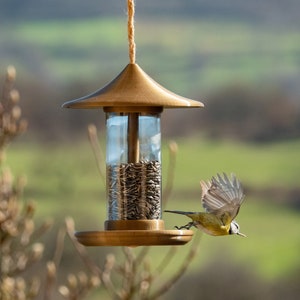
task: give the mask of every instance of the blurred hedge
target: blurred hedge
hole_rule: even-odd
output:
[[[260,89],[251,86],[231,85],[220,89],[208,95],[204,101],[205,109],[185,109],[167,110],[163,111],[162,120],[163,134],[168,137],[176,137],[202,133],[206,134],[211,138],[232,138],[238,140],[256,142],[264,142],[296,138],[300,138],[300,116],[299,101],[285,91],[275,87]],[[65,101],[87,95],[93,91],[92,85],[81,82],[75,82],[65,85],[53,87],[39,82],[22,82],[18,87],[22,92],[24,114],[30,121],[30,132],[41,141],[49,141],[64,140],[83,137],[85,133],[87,124],[94,123],[102,130],[105,125],[105,116],[102,109],[88,110],[73,110],[60,108]]]

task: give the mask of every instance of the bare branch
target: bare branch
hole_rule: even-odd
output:
[[[159,274],[163,273],[162,272],[168,265],[172,260],[176,253],[178,248],[174,246],[171,246],[169,249],[169,250],[157,268],[155,273]]]
[[[61,259],[63,254],[64,248],[64,242],[66,234],[66,229],[64,228],[60,228],[57,235],[56,245],[55,252],[53,257],[53,261],[57,269],[60,264]]]
[[[163,190],[162,197],[162,204],[163,208],[166,206],[167,202],[168,201],[172,191],[173,187],[175,172],[176,163],[176,159],[178,147],[176,143],[176,142],[173,141],[169,143],[169,161],[166,179],[166,184]]]
[[[119,294],[118,290],[117,289],[114,285],[111,279],[111,274],[115,266],[115,258],[113,254],[108,254],[106,257],[106,259],[103,272],[101,277],[103,285],[112,297],[113,298],[122,299]]]
[[[54,262],[53,261],[49,261],[47,264],[47,273],[45,285],[44,290],[44,300],[51,300],[52,296],[53,287],[55,283],[57,273],[57,269]]]
[[[184,275],[192,261],[195,257],[197,253],[200,242],[200,238],[201,234],[200,232],[194,239],[193,243],[186,257],[181,266],[173,276],[158,289],[148,298],[148,300],[155,299],[156,299],[166,292]]]
[[[139,252],[139,253],[136,258],[136,264],[139,265],[144,259],[149,252],[151,248],[150,246],[145,247],[147,246],[141,248],[143,249]]]
[[[97,133],[97,129],[95,125],[91,124],[88,127],[88,134],[91,145],[96,161],[98,170],[101,178],[104,183],[105,183],[105,174],[106,174],[104,166],[105,166],[105,161],[104,157],[103,152],[99,143]]]
[[[73,218],[69,217],[65,219],[65,221],[67,233],[75,248],[79,256],[82,260],[85,265],[91,272],[91,273],[100,277],[102,273],[101,269],[99,268],[95,262],[91,260],[87,252],[85,247],[84,247],[78,243],[74,236],[74,223]]]

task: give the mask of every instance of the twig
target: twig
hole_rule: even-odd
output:
[[[66,229],[64,228],[60,228],[57,235],[56,245],[55,252],[53,257],[53,261],[57,269],[60,264],[64,249],[64,242],[66,234]]]
[[[108,254],[110,255],[107,255],[105,264],[104,269],[101,276],[102,282],[104,286],[110,295],[114,298],[122,299],[117,289],[114,285],[111,279],[111,273],[113,269],[115,260],[113,255],[112,254]]]
[[[55,284],[57,270],[54,262],[53,261],[49,261],[47,264],[47,273],[44,290],[44,300],[51,300],[52,297],[51,297],[54,284]]]
[[[91,260],[89,256],[84,247],[80,245],[74,237],[74,222],[72,218],[69,217],[65,219],[67,233],[73,244],[75,248],[83,262],[86,266],[91,272],[91,273],[100,277],[102,273],[101,269],[99,268],[95,262]]]
[[[187,255],[186,259],[184,260],[182,265],[174,275],[156,291],[147,299],[149,300],[156,299],[169,290],[184,274],[187,270],[191,262],[194,258],[196,256],[200,240],[201,233],[199,233],[198,237],[194,238],[194,240],[189,252]]]
[[[52,261],[48,262],[47,265],[47,275],[44,290],[44,300],[48,300],[52,299],[53,287],[54,289],[56,278],[56,274],[60,263],[64,248],[64,242],[66,234],[66,230],[64,228],[60,228],[57,235],[56,244],[54,255]]]
[[[142,249],[139,253],[136,258],[136,264],[139,265],[140,265],[140,264],[144,259],[146,255],[147,255],[151,248],[152,247],[148,246],[146,247],[142,247]]]
[[[173,187],[175,173],[176,161],[177,152],[178,148],[176,142],[173,141],[169,143],[169,160],[168,167],[167,171],[166,184],[163,190],[162,197],[163,208],[165,207],[168,201],[172,191]]]
[[[124,298],[122,299],[131,299],[131,297],[134,293],[136,289],[135,284],[135,276],[138,272],[137,273],[137,268],[136,259],[134,255],[132,250],[128,247],[122,247],[126,259],[124,263],[124,269],[125,273],[124,273],[122,289],[125,293],[124,294]]]
[[[88,127],[88,135],[91,145],[96,161],[98,170],[103,183],[105,183],[105,174],[104,163],[105,161],[104,156],[99,143],[97,135],[97,129],[95,125],[91,124]]]
[[[157,274],[161,274],[162,272],[169,264],[177,251],[178,248],[174,247],[176,246],[171,246],[161,262],[158,266],[155,273]]]

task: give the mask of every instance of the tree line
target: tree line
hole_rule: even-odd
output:
[[[166,109],[162,114],[162,134],[171,138],[202,133],[211,138],[230,138],[242,141],[263,142],[300,138],[300,115],[299,102],[296,97],[281,89],[274,87],[259,89],[250,86],[238,84],[233,84],[223,88],[220,88],[209,95],[203,101],[206,107],[197,109]],[[86,110],[65,109],[61,107],[64,102],[73,99],[89,94],[92,90],[91,84],[85,84],[81,82],[75,82],[63,85],[54,89],[53,87],[39,82],[22,82],[17,85],[22,97],[23,112],[29,122],[30,133],[42,141],[54,141],[85,137],[87,125],[94,122],[100,129],[105,130],[105,115],[102,109]]]

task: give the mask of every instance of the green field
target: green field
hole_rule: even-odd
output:
[[[41,219],[47,216],[55,217],[58,224],[62,224],[66,215],[71,215],[75,218],[78,230],[97,230],[103,228],[103,223],[106,218],[106,207],[104,185],[98,173],[88,141],[72,145],[46,146],[18,143],[11,146],[6,163],[11,166],[14,174],[27,174],[28,182],[24,195],[25,199],[35,199],[38,209],[37,218]],[[246,187],[250,187],[252,191],[264,187],[280,187],[288,189],[299,187],[300,163],[299,157],[300,147],[300,141],[261,145],[241,144],[229,141],[212,141],[199,137],[178,140],[179,148],[173,192],[167,205],[168,209],[193,210],[201,210],[199,179],[208,179],[217,172],[235,172]],[[255,198],[249,194],[246,199],[238,217],[242,232],[249,236],[245,239],[237,237],[216,238],[204,235],[201,241],[200,250],[192,269],[198,270],[224,253],[232,253],[231,259],[237,263],[245,264],[263,277],[271,279],[284,276],[300,265],[299,254],[300,239],[299,230],[300,222],[299,213],[285,205],[285,199],[279,204],[266,197]],[[171,229],[175,225],[184,225],[187,221],[184,217],[164,214],[166,227]],[[163,172],[165,175],[168,162],[167,149],[164,145],[163,159],[164,167]],[[155,263],[159,256],[162,250],[152,249],[153,254],[151,260]],[[180,248],[177,255],[181,256],[188,250],[189,246]]]
[[[175,92],[191,95],[225,85],[235,80],[251,83],[259,83],[264,82],[271,83],[278,79],[287,77],[291,78],[298,75],[298,55],[300,47],[299,31],[292,28],[260,26],[240,22],[204,19],[159,19],[154,21],[149,19],[139,19],[137,16],[136,27],[137,61],[150,75],[167,87]],[[16,50],[8,52],[3,51],[0,68],[6,68],[4,64],[14,63],[19,71],[24,75],[34,77],[44,71],[46,77],[62,82],[76,80],[83,80],[97,82],[97,78],[110,80],[123,69],[128,62],[126,15],[122,17],[66,21],[52,21],[15,23],[4,26],[0,29],[2,45]]]

